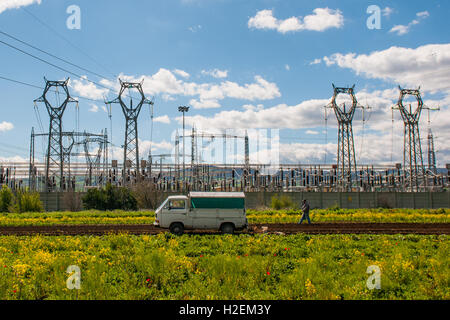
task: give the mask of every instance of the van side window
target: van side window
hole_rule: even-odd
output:
[[[169,207],[172,209],[185,209],[185,201],[183,200],[172,200],[171,202],[170,200]]]

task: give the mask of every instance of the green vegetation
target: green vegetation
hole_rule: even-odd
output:
[[[13,205],[14,199],[14,195],[13,193],[8,186],[5,185],[4,184],[0,190],[0,212],[9,212],[12,205]]]
[[[92,189],[88,190],[87,194],[82,198],[84,205],[85,209],[106,210],[114,210],[118,209],[125,210],[138,210],[138,203],[135,197],[132,192],[129,188],[112,186],[111,184],[107,184],[105,188],[99,189]]]
[[[98,237],[83,236],[75,237],[0,237],[0,299],[340,299],[450,299],[449,252],[449,236],[332,235],[324,236],[295,235],[282,237],[270,235],[210,236],[191,236],[173,237],[168,233],[155,236],[114,235]],[[70,275],[65,272],[70,265],[77,265],[81,271],[81,290],[68,290],[65,283]],[[366,272],[370,265],[377,265],[381,270],[381,289],[369,290],[365,284],[369,276]]]
[[[293,202],[291,198],[285,195],[280,197],[273,196],[271,199],[271,208],[276,210],[285,209],[298,209],[298,205],[297,204]]]
[[[39,193],[35,192],[28,192],[18,191],[16,195],[14,210],[14,211],[19,213],[30,212],[41,212],[43,211],[43,207],[42,203],[40,199]]]
[[[23,191],[18,191],[15,196],[10,188],[5,185],[3,185],[0,191],[0,212],[15,212],[19,213],[28,212],[43,212],[43,206],[38,193],[37,192]]]
[[[361,222],[394,223],[404,222],[405,223],[450,223],[450,209],[359,209],[341,209],[315,209],[311,210],[310,215],[312,222]],[[247,216],[250,223],[294,223],[298,221],[302,213],[300,210],[276,210],[269,209],[265,210],[247,210]]]
[[[42,225],[75,224],[152,224],[154,221],[154,211],[125,211],[119,210],[109,211],[87,210],[89,211],[70,212],[26,213],[8,213],[0,214],[0,226],[19,226]],[[430,223],[450,223],[450,209],[435,209],[431,210],[425,209],[341,209],[337,211],[330,211],[326,209],[321,210],[316,209],[311,211],[310,215],[313,222],[381,222]],[[269,209],[265,210],[247,210],[247,216],[250,224],[261,223],[296,223],[300,219],[301,211],[297,210],[276,210]]]

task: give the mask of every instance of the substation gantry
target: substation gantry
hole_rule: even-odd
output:
[[[102,178],[106,169],[108,160],[107,156],[108,152],[108,138],[106,129],[100,134],[95,134],[84,132],[61,132],[61,136],[63,141],[63,151],[62,156],[64,160],[65,174],[62,179],[63,184],[61,190],[66,191],[76,190],[76,177],[80,175],[80,168],[78,163],[74,169],[70,161],[74,157],[85,157],[87,166],[86,181],[86,186],[100,185],[104,182]],[[35,134],[32,127],[30,146],[29,184],[30,190],[38,190],[37,184],[38,168],[35,162],[35,143],[36,137],[48,137],[50,133]],[[89,152],[89,143],[98,143],[99,147],[94,155]],[[73,148],[81,144],[84,148],[84,153],[79,153],[73,152]],[[50,184],[55,187],[56,176],[50,176]],[[84,138],[80,142],[79,138]]]

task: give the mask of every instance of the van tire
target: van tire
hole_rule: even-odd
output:
[[[224,234],[234,234],[235,228],[234,224],[230,223],[225,223],[221,225],[221,232]]]
[[[182,223],[173,223],[169,228],[171,233],[175,235],[179,236],[183,235],[184,231],[184,227]]]

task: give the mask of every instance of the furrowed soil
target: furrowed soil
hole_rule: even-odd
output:
[[[263,233],[284,235],[297,234],[401,234],[432,235],[450,235],[450,223],[349,223],[317,223],[309,225],[307,224],[254,224],[249,226],[248,230],[241,231],[242,233],[251,234]],[[0,236],[17,235],[15,236],[44,235],[68,236],[87,235],[100,235],[124,233],[138,235],[154,235],[169,231],[147,224],[140,225],[64,225],[40,226],[0,227]],[[212,230],[186,230],[186,234],[214,234],[219,232]]]

